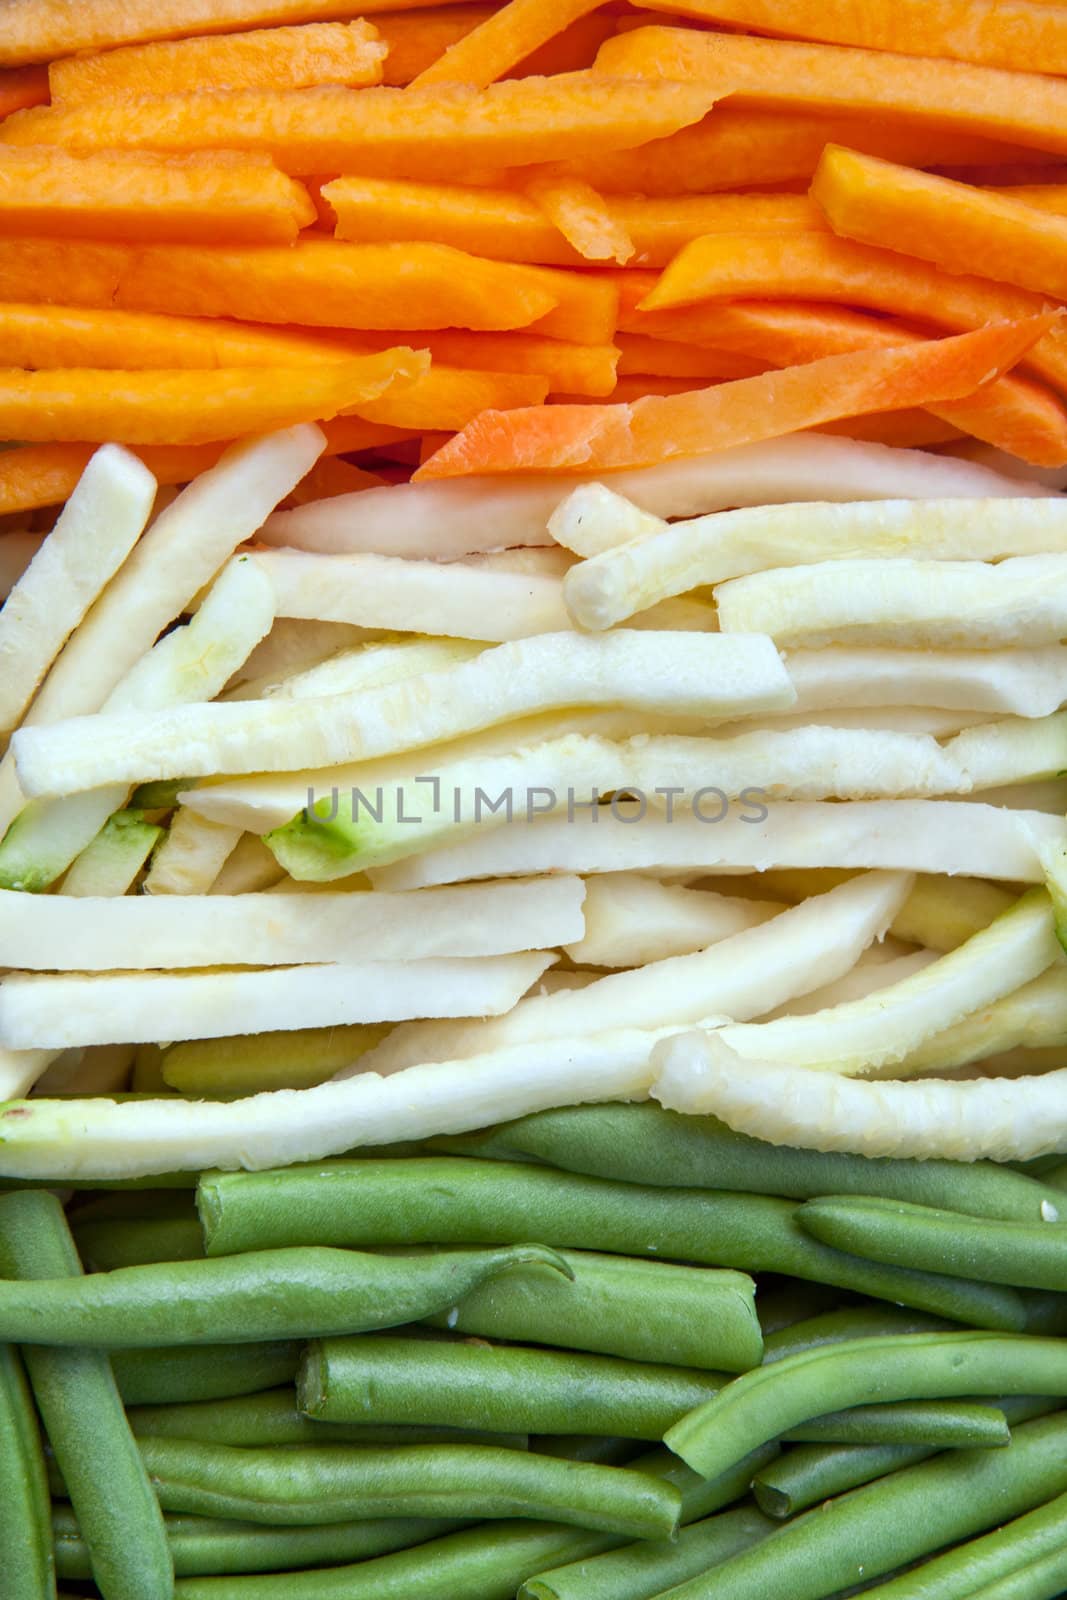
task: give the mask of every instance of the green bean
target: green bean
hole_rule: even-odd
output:
[[[91,1556],[94,1580],[106,1600],[170,1600],[174,1575],[160,1509],[128,1425],[108,1357],[104,1352],[58,1349],[29,1344],[24,1356],[36,1403],[80,1521]],[[0,1203],[0,1271],[6,1276],[59,1278],[62,1273],[80,1273],[80,1263],[58,1199],[41,1191],[7,1195]],[[34,1290],[31,1283],[6,1283],[5,1291]]]
[[[1058,1161],[1056,1165],[1043,1173],[1041,1181],[1052,1188],[1063,1190],[1067,1188],[1067,1161]]]
[[[266,1390],[295,1380],[303,1348],[295,1341],[278,1340],[247,1344],[228,1344],[111,1350],[111,1362],[122,1398],[129,1405],[149,1405],[230,1399]]]
[[[153,1219],[196,1218],[195,1193],[187,1189],[110,1191],[75,1194],[68,1212],[72,1228],[76,1229],[86,1223],[136,1221]]]
[[[596,1463],[603,1465],[625,1465],[630,1463],[640,1450],[637,1441],[617,1437],[581,1434],[577,1435],[540,1436],[529,1440],[529,1448],[539,1453],[563,1459]],[[507,1435],[486,1435],[487,1439],[504,1440]]]
[[[37,1419],[19,1353],[10,1346],[0,1346],[0,1547],[4,1562],[4,1592],[9,1600],[48,1600],[56,1593],[49,1530],[49,1496]]]
[[[411,1160],[334,1162],[289,1171],[206,1175],[197,1196],[210,1256],[299,1244],[507,1243],[517,1238],[536,1238],[549,1245],[664,1258],[749,1271],[776,1271],[916,1307],[974,1326],[1018,1329],[1025,1315],[1020,1296],[1010,1289],[867,1263],[817,1243],[797,1224],[791,1202],[762,1196],[644,1187],[525,1166],[450,1158],[416,1158]]]
[[[240,1447],[258,1447],[300,1444],[353,1443],[376,1445],[435,1443],[480,1443],[515,1449],[528,1449],[528,1435],[516,1433],[502,1434],[480,1430],[348,1425],[318,1422],[300,1413],[292,1386],[222,1401],[134,1407],[127,1413],[135,1435],[181,1438]]]
[[[1067,1583],[1067,1549],[1051,1552],[1042,1558],[974,1592],[970,1600],[1061,1600]]]
[[[763,1338],[754,1305],[754,1280],[740,1273],[582,1252],[560,1252],[575,1278],[512,1274],[476,1287],[451,1309],[426,1319],[431,1325],[477,1335],[602,1353],[663,1364],[741,1372],[760,1363]]]
[[[1041,1505],[1067,1488],[1067,1419],[1061,1413],[1020,1426],[1007,1449],[949,1452],[836,1498],[784,1524],[772,1536],[702,1576],[675,1587],[662,1600],[768,1600],[768,1596],[788,1596],[788,1600],[818,1600],[889,1573],[950,1544],[964,1540]],[[932,1600],[925,1589],[917,1588],[914,1595]],[[973,1583],[960,1592],[969,1596]]]
[[[651,1105],[618,1103],[543,1111],[481,1134],[433,1141],[435,1146],[471,1155],[511,1160],[531,1158],[571,1171],[641,1184],[745,1191],[802,1199],[828,1194],[874,1195],[955,1209],[975,1216],[1040,1221],[1042,1201],[1056,1199],[1047,1179],[1037,1181],[993,1162],[962,1163],[945,1160],[924,1161],[817,1152],[774,1145],[731,1131],[713,1117],[684,1115]]]
[[[935,1261],[939,1272],[1017,1286],[1060,1291],[1067,1290],[1067,1226],[1056,1226],[1057,1219],[1033,1222],[973,1219],[959,1213],[880,1200],[829,1197],[807,1202],[797,1214],[804,1229],[825,1243],[880,1262],[915,1264],[925,1268]],[[1067,1222],[1067,1200],[1062,1200],[1062,1211]]]
[[[682,1495],[672,1484],[633,1470],[573,1462],[491,1447],[431,1445],[388,1449],[344,1446],[243,1449],[171,1439],[143,1438],[138,1443],[165,1510],[295,1526],[364,1518],[444,1515],[452,1518],[541,1517],[598,1531],[622,1533],[632,1538],[670,1537],[678,1524]]]
[[[305,1528],[278,1528],[221,1520],[167,1515],[164,1519],[176,1575],[189,1577],[290,1570],[317,1565],[334,1565],[362,1560],[424,1542],[453,1530],[456,1524],[434,1519],[394,1519],[359,1521]],[[52,1521],[57,1571],[61,1578],[78,1580],[90,1577],[89,1554],[71,1507],[60,1504],[54,1508]]]
[[[824,1286],[800,1280],[787,1280],[768,1291],[761,1282],[757,1287],[756,1309],[765,1340],[770,1336],[790,1326],[837,1308],[840,1297],[835,1291]]]
[[[805,1350],[737,1378],[727,1388],[666,1432],[664,1441],[697,1471],[717,1473],[765,1440],[793,1430],[809,1418],[854,1405],[922,1396],[928,1398],[1005,1393],[1067,1395],[1067,1342],[1023,1335],[952,1332],[868,1338]]]
[[[952,1330],[952,1325],[946,1321],[913,1311],[881,1304],[841,1308],[822,1313],[791,1325],[768,1337],[765,1342],[763,1364],[767,1365],[802,1351],[859,1338]]]
[[[182,1217],[76,1222],[73,1227],[74,1238],[87,1271],[98,1272],[153,1263],[201,1259],[204,1254],[202,1229],[195,1217]]]
[[[869,1404],[832,1412],[809,1420],[782,1434],[783,1440],[846,1445],[929,1445],[935,1448],[1003,1447],[1010,1442],[1010,1430],[1003,1411],[987,1404],[957,1401],[922,1401]]]
[[[556,1254],[537,1245],[521,1245],[489,1251],[421,1251],[386,1256],[323,1248],[275,1250],[229,1260],[206,1260],[128,1267],[83,1278],[21,1283],[0,1283],[0,1339],[96,1347],[153,1347],[163,1339],[192,1345],[223,1340],[241,1342],[357,1331],[412,1322],[450,1305],[490,1275],[519,1266],[544,1266],[566,1271]]]
[[[675,1542],[659,1541],[628,1545],[617,1550],[541,1573],[527,1581],[519,1591],[518,1600],[649,1600],[688,1578],[705,1572],[772,1533],[776,1525],[754,1507],[743,1507],[697,1523],[683,1530]]]

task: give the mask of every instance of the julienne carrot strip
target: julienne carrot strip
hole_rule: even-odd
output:
[[[481,90],[453,84],[410,89],[373,88],[356,93],[336,88],[181,95],[144,99],[114,99],[66,108],[41,108],[17,113],[0,128],[0,139],[12,144],[57,145],[73,149],[145,149],[179,153],[214,148],[267,152],[290,175],[305,176],[350,170],[410,176],[451,176],[458,170],[523,166],[570,156],[636,146],[700,120],[716,97],[703,83],[619,79],[591,71],[494,83]]]
[[[0,120],[15,112],[47,103],[49,96],[48,70],[42,66],[28,66],[0,71]]]
[[[937,57],[1021,71],[1053,73],[1067,71],[1067,17],[1059,6],[1020,0],[879,0],[857,7],[852,0],[636,0],[642,9],[668,12],[707,21],[732,23],[773,35],[929,57]]]
[[[618,372],[620,377],[641,374],[657,376],[720,379],[734,379],[753,375],[767,365],[761,360],[753,360],[745,354],[702,347],[698,344],[630,333],[617,333],[615,342],[619,350]],[[786,365],[794,358],[787,357]]]
[[[593,67],[598,49],[616,30],[618,18],[609,11],[600,10],[581,16],[522,60],[507,76],[512,77],[547,76],[584,70]]]
[[[994,184],[986,186],[990,192],[1008,199],[1020,201],[1041,211],[1060,216],[1067,216],[1067,183],[1060,181],[1044,183],[1001,185]]]
[[[416,86],[444,83],[465,83],[482,88],[501,78],[538,48],[558,35],[575,21],[598,8],[604,0],[510,0],[501,9],[448,49],[415,80]]]
[[[125,47],[99,54],[77,56],[53,62],[47,71],[52,104],[82,102],[108,95],[162,95],[212,89],[231,90],[255,88],[298,89],[333,84],[358,87],[380,84],[387,47],[372,24],[362,19],[346,23],[325,23],[257,30],[228,37],[205,37]]]
[[[1067,164],[1055,158],[1043,157],[1037,152],[1029,152],[1033,159],[1004,162],[955,163],[939,161],[929,163],[929,169],[940,175],[979,185],[1019,187],[1031,185],[1060,184],[1067,182]],[[837,140],[851,148],[859,147],[851,140]]]
[[[406,341],[430,352],[433,362],[487,373],[532,374],[547,379],[553,391],[566,391],[590,397],[605,397],[614,390],[619,354],[615,344],[582,345],[525,333],[467,333],[456,329],[436,332],[400,335],[396,331],[354,334],[352,347],[340,341],[330,344],[333,355],[351,353],[352,349],[383,349]],[[3,357],[4,308],[0,305],[0,361]]]
[[[811,192],[837,234],[863,243],[890,248],[926,260],[951,273],[966,272],[978,261],[989,278],[1067,299],[1067,219],[1017,200],[833,146],[827,147],[814,177]]]
[[[375,20],[375,29],[388,50],[383,66],[383,84],[399,88],[408,85],[445,52],[493,14],[495,8],[490,5],[472,5],[463,3],[392,15],[385,14]]]
[[[488,409],[505,410],[542,404],[549,391],[549,379],[533,374],[474,371],[435,365],[413,383],[358,407],[359,415],[370,421],[410,430],[451,431],[461,429],[482,411]]]
[[[199,159],[147,160],[89,154],[75,157],[62,150],[0,147],[0,232],[134,240],[291,245],[301,229],[316,221],[315,207],[303,186],[272,167],[253,162],[212,164]]]
[[[377,474],[367,471],[336,456],[319,460],[292,493],[280,504],[286,509],[371,488],[384,486],[385,480]]]
[[[920,119],[928,126],[995,137],[1054,152],[1067,152],[1067,82],[1038,74],[824,44],[805,44],[745,36],[651,26],[608,39],[597,56],[597,67],[605,73],[700,82],[741,104],[763,108],[816,108],[869,116],[883,113]],[[21,115],[39,117],[48,114],[38,111]]]
[[[903,410],[876,414],[823,425],[815,431],[898,448],[928,448],[958,441],[966,436],[961,430],[942,420],[931,410],[908,408]]]
[[[776,437],[853,416],[963,398],[1012,366],[1052,322],[1052,314],[906,348],[848,354],[670,397],[651,397],[619,406],[563,406],[483,414],[432,457],[415,475],[419,479],[521,471],[595,471],[620,469]]]
[[[635,245],[624,224],[592,186],[579,179],[562,177],[556,178],[541,176],[530,181],[526,191],[530,199],[581,258],[594,261],[612,260],[622,266],[635,255]]]

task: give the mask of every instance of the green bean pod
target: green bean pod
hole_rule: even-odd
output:
[[[637,1543],[585,1560],[543,1572],[530,1579],[520,1588],[517,1600],[647,1600],[700,1573],[704,1573],[773,1532],[776,1525],[754,1507],[741,1507],[684,1528],[676,1540]]]
[[[637,1441],[618,1437],[587,1434],[573,1435],[544,1435],[528,1439],[528,1447],[537,1453],[567,1460],[591,1462],[603,1465],[626,1465],[633,1461],[640,1448]],[[503,1441],[508,1435],[485,1435],[486,1443],[492,1440]]]
[[[73,1225],[73,1235],[86,1270],[97,1272],[161,1262],[196,1260],[204,1256],[202,1229],[194,1215],[120,1220],[104,1220],[80,1222]]]
[[[30,1343],[23,1352],[37,1407],[79,1518],[91,1558],[94,1579],[104,1600],[170,1600],[174,1575],[161,1512],[132,1435],[106,1353],[79,1349],[56,1349]],[[0,1273],[29,1280],[37,1275],[62,1282],[61,1273],[80,1273],[80,1263],[58,1199],[43,1192],[26,1191],[0,1200]],[[0,1285],[9,1292],[35,1291],[32,1281]]]
[[[393,1326],[420,1319],[452,1304],[489,1275],[520,1266],[544,1266],[566,1272],[558,1256],[538,1245],[520,1245],[488,1251],[422,1251],[386,1256],[323,1248],[275,1250],[237,1258],[136,1266],[82,1278],[0,1284],[0,1339],[93,1347],[154,1347],[161,1342],[197,1344],[228,1340],[240,1342],[319,1335]]]
[[[802,1205],[797,1215],[804,1229],[823,1242],[879,1262],[914,1264],[924,1268],[936,1261],[938,1271],[951,1276],[980,1277],[991,1282],[1064,1292],[1067,1286],[1067,1197],[1061,1198],[1062,1219],[1032,1222],[976,1219],[954,1212],[875,1199],[827,1197]]]
[[[460,1444],[493,1444],[503,1448],[526,1450],[530,1444],[526,1433],[499,1434],[477,1429],[420,1428],[389,1425],[330,1424],[316,1421],[299,1411],[295,1390],[291,1386],[217,1402],[149,1405],[129,1409],[129,1422],[136,1436],[172,1437],[239,1447],[263,1447],[299,1444],[355,1443],[367,1445]]]
[[[685,1115],[650,1104],[619,1103],[565,1108],[536,1113],[483,1133],[432,1141],[434,1146],[470,1155],[507,1160],[535,1159],[569,1171],[640,1184],[743,1191],[801,1199],[828,1194],[872,1195],[958,1210],[974,1216],[1039,1221],[1043,1200],[1055,1201],[1055,1187],[1047,1175],[1038,1181],[1001,1164],[867,1157],[774,1145],[731,1130],[713,1117]]]
[[[123,1400],[129,1405],[162,1405],[173,1403],[222,1400],[254,1394],[295,1380],[303,1348],[297,1341],[277,1340],[254,1343],[124,1349],[111,1350],[111,1363]]]
[[[269,1527],[232,1521],[169,1515],[164,1520],[176,1576],[187,1577],[282,1571],[360,1561],[425,1542],[455,1529],[456,1523],[434,1519],[385,1519],[296,1528]],[[57,1503],[52,1520],[57,1574],[65,1580],[84,1580],[91,1576],[88,1550],[71,1507]]]
[[[1021,1329],[1026,1315],[1019,1294],[1007,1288],[865,1262],[820,1244],[798,1225],[791,1202],[763,1196],[635,1186],[529,1166],[454,1158],[416,1158],[408,1160],[331,1162],[285,1171],[207,1175],[200,1184],[198,1200],[209,1256],[289,1245],[389,1245],[433,1242],[507,1243],[517,1238],[536,1238],[548,1245],[652,1257],[803,1278],[921,1309],[970,1325],[1009,1330]]]
[[[517,1273],[478,1285],[452,1308],[426,1319],[431,1325],[469,1334],[602,1353],[640,1361],[737,1372],[759,1364],[762,1354],[762,1335],[754,1304],[755,1283],[742,1273],[583,1252],[560,1252],[574,1279]]]
[[[936,1446],[916,1445],[828,1446],[801,1445],[781,1454],[753,1479],[752,1492],[760,1509],[770,1517],[781,1520],[795,1515],[814,1505],[928,1459],[938,1451]]]
[[[970,1600],[1061,1600],[1067,1583],[1067,1550],[1051,1551],[1036,1561],[974,1592]]]
[[[932,1398],[989,1394],[1067,1395],[1067,1342],[1021,1335],[952,1332],[868,1338],[805,1350],[735,1379],[726,1389],[667,1431],[664,1441],[697,1471],[716,1474],[766,1440],[793,1430],[810,1418],[850,1406],[919,1397]]]
[[[782,1434],[783,1440],[840,1445],[929,1445],[935,1448],[1005,1447],[1010,1439],[1010,1429],[1003,1411],[991,1405],[955,1400],[918,1400],[862,1405],[813,1418]]]
[[[138,1444],[165,1510],[270,1524],[302,1526],[364,1518],[442,1516],[464,1519],[532,1517],[638,1538],[670,1538],[676,1529],[681,1509],[681,1492],[670,1483],[634,1470],[573,1462],[492,1447],[430,1445],[388,1449],[336,1445],[275,1450],[238,1449],[183,1440],[142,1438]]]
[[[50,1536],[49,1495],[38,1423],[22,1363],[16,1350],[9,1346],[0,1346],[0,1549],[3,1553],[5,1594],[11,1600],[50,1600],[55,1594],[55,1577]]]
[[[794,1323],[765,1338],[763,1365],[768,1365],[802,1351],[856,1339],[927,1332],[953,1331],[951,1322],[915,1311],[883,1304],[870,1304],[826,1311]]]

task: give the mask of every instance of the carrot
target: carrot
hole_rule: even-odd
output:
[[[420,468],[415,477],[430,478],[522,471],[602,471],[632,467],[766,439],[873,411],[889,411],[964,397],[1011,366],[1050,325],[1050,315],[899,349],[847,354],[670,397],[653,396],[620,406],[560,406],[505,412],[485,412]]]
[[[583,265],[586,258],[567,241],[534,201],[514,189],[409,182],[347,175],[323,186],[322,196],[337,218],[336,237],[351,240],[435,240],[491,258],[559,265]],[[665,266],[683,245],[704,234],[721,230],[786,232],[828,229],[820,210],[805,196],[763,194],[741,195],[714,194],[649,199],[638,196],[613,196],[609,212],[634,243],[636,263]]]
[[[301,229],[315,220],[315,209],[304,187],[275,169],[254,163],[213,163],[200,158],[145,159],[103,155],[73,156],[62,150],[0,146],[0,232],[82,237],[291,245]]]
[[[928,448],[958,441],[966,436],[961,431],[938,417],[931,411],[912,408],[827,424],[814,431],[842,436],[866,442],[878,443],[897,448]]]
[[[396,87],[408,85],[447,50],[493,14],[494,6],[458,4],[393,14],[385,14],[376,18],[375,25],[379,36],[388,49],[383,68],[383,84]]]
[[[130,46],[93,55],[76,56],[52,62],[47,73],[53,104],[78,103],[113,95],[163,95],[204,90],[299,89],[333,84],[359,87],[380,84],[387,46],[379,40],[376,28],[363,19],[348,23],[326,23],[258,30],[245,33]]]
[[[78,244],[37,239],[0,239],[0,298],[33,302],[76,299],[79,304],[311,326],[415,328],[449,327],[500,328],[523,326],[545,315],[560,303],[560,287],[551,287],[543,269],[486,261],[437,244],[352,245],[317,239],[302,240],[290,248],[227,248]],[[599,329],[593,342],[604,343],[615,325],[613,309],[610,330]]]
[[[703,20],[736,24],[755,32],[924,57],[937,57],[1020,71],[1057,73],[1067,71],[1067,16],[1061,6],[1021,0],[869,0],[860,7],[852,0],[637,0],[643,9],[665,11]]]
[[[609,343],[613,337],[618,315],[619,291],[608,277],[541,266],[524,266],[511,269],[529,274],[556,300],[556,307],[530,324],[528,331],[542,336],[584,344],[595,345]]]
[[[15,112],[47,103],[49,96],[49,83],[47,69],[42,66],[29,66],[0,71],[0,120]]]
[[[350,0],[5,0],[0,48],[0,66],[47,61],[79,51],[100,50],[133,43],[232,32],[237,30],[351,17],[353,8]],[[360,0],[359,10],[366,14],[413,9],[419,0]]]
[[[830,145],[824,153],[810,190],[837,234],[868,244],[888,247],[931,262],[951,273],[966,272],[978,261],[989,278],[1067,299],[1067,218],[1040,210],[1021,199],[1013,199]]]
[[[762,108],[799,107],[871,116],[881,114],[918,118],[931,127],[995,137],[1055,152],[1067,152],[1067,83],[1035,73],[1008,72],[994,68],[823,44],[807,44],[652,26],[608,39],[598,55],[597,66],[606,73],[701,82],[740,103]],[[29,118],[50,115],[39,111],[21,114]]]
[[[726,350],[709,349],[686,342],[678,342],[637,334],[616,334],[616,343],[620,351],[618,370],[620,377],[639,374],[666,377],[705,378],[709,380],[734,379],[753,375],[765,367],[765,362]]]
[[[377,475],[336,457],[321,458],[282,503],[283,507],[290,508],[383,485],[385,480]]]
[[[525,333],[469,333],[457,330],[445,330],[431,333],[380,332],[355,335],[360,350],[371,348],[385,349],[405,338],[420,348],[428,350],[435,364],[472,369],[485,373],[533,374],[546,378],[554,391],[564,390],[589,397],[603,397],[613,392],[619,353],[613,344],[581,345]],[[3,355],[4,308],[0,306],[0,360]],[[331,348],[334,354],[350,352],[353,346],[339,343]]]
[[[416,86],[444,83],[466,83],[481,88],[501,78],[537,49],[561,33],[575,21],[598,8],[604,0],[512,0],[461,40],[450,46],[437,61],[425,69],[415,81]]]
[[[937,161],[929,163],[929,169],[940,175],[980,185],[1016,187],[1030,185],[1061,184],[1067,181],[1067,164],[1052,157],[1042,156],[1040,152],[1028,152],[1028,159],[1004,162],[958,163]],[[859,147],[851,140],[835,140],[855,148]]]
[[[428,358],[402,348],[336,365],[295,368],[260,368],[168,369],[118,373],[115,369],[0,370],[0,434],[29,442],[104,441],[122,438],[134,444],[200,444],[239,434],[263,432],[352,410],[382,394],[394,380],[413,381],[426,369]]]
[[[482,411],[488,409],[503,411],[542,404],[550,390],[548,379],[537,375],[479,371],[435,365],[412,384],[359,407],[359,414],[368,420],[408,430],[453,431],[463,427]]]
[[[531,180],[527,186],[527,194],[541,213],[582,259],[595,261],[612,260],[623,266],[633,257],[635,250],[633,241],[618,215],[588,183],[576,178],[542,176]]]
[[[1007,198],[1025,202],[1029,206],[1060,216],[1067,215],[1067,183],[1062,182],[1032,183],[1034,184],[989,185],[991,192]]]
[[[589,13],[580,17],[517,64],[507,77],[547,76],[584,70],[592,66],[599,48],[615,32],[618,19],[609,10]]]
[[[411,176],[449,176],[472,167],[525,166],[575,154],[633,147],[700,120],[716,96],[700,83],[620,79],[590,70],[548,78],[513,79],[478,91],[459,84],[419,89],[253,91],[114,100],[18,112],[0,128],[0,138],[14,144],[55,144],[73,149],[142,149],[182,152],[216,148],[263,151],[295,177],[350,170]]]

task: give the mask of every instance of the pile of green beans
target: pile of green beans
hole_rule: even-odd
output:
[[[79,1188],[65,1207],[41,1185],[0,1192],[0,1600],[77,1600],[769,1600],[830,1600],[859,1585],[878,1600],[1053,1600],[1067,1585],[1067,1193],[1056,1167],[878,1160],[777,1148],[647,1104],[549,1111],[482,1133],[272,1172],[204,1174],[197,1184]]]

